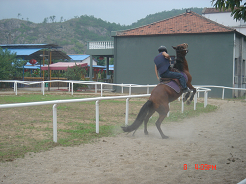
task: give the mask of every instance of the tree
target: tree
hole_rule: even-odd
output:
[[[213,6],[217,9],[225,11],[226,10],[230,10],[232,11],[231,16],[232,16],[237,20],[242,20],[246,21],[246,3],[244,3],[241,7],[240,5],[242,2],[242,0],[212,0],[211,2]]]
[[[48,23],[48,18],[44,18],[43,23]]]
[[[63,16],[60,18],[60,22],[63,22]]]
[[[86,72],[85,68],[80,66],[81,65],[77,65],[74,67],[66,69],[68,70],[64,73],[64,77],[65,77],[69,80],[82,80],[83,76],[87,73]],[[77,91],[77,90],[79,86],[79,84],[74,84],[73,86],[73,90],[76,91]]]
[[[21,15],[21,13],[18,13],[18,20]]]
[[[20,61],[16,60],[16,54],[11,53],[11,52],[6,49],[4,51],[0,46],[0,79],[3,80],[7,80],[15,78],[13,77],[17,75],[18,75],[18,68],[19,68],[23,67],[24,61]]]
[[[52,23],[54,23],[56,16],[52,15],[54,16],[51,16],[49,17]]]

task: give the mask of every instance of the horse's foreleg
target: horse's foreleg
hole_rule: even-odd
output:
[[[190,105],[193,99],[196,92],[196,88],[195,88],[191,90],[193,91],[193,92],[190,98],[186,103],[188,104],[186,105]]]
[[[190,105],[192,100],[193,100],[194,96],[196,92],[196,88],[195,88],[190,84],[192,83],[187,83],[187,85],[189,88],[189,89],[193,91],[192,95],[191,96],[187,102],[186,101],[187,105]]]
[[[184,98],[183,97],[183,102],[184,102],[189,98],[190,94],[190,92],[189,92],[187,93],[186,94]]]

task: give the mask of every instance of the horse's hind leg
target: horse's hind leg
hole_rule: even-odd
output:
[[[144,131],[145,135],[148,135],[147,127],[147,123],[148,123],[150,117],[154,114],[155,110],[153,109],[151,109],[148,114],[144,120]]]
[[[169,137],[165,135],[164,134],[161,128],[161,124],[162,122],[165,118],[166,117],[169,110],[169,108],[168,104],[160,111],[158,111],[159,115],[159,117],[157,121],[156,122],[156,126],[162,138],[162,139],[166,139]]]

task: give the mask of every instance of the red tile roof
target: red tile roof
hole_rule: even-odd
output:
[[[186,13],[176,16],[157,22],[137,28],[123,31],[117,31],[116,36],[131,36],[152,35],[181,34],[198,33],[206,33],[227,32],[232,32],[236,30],[217,23],[200,15],[196,13],[191,11],[187,11]]]

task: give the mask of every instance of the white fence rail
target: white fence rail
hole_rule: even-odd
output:
[[[59,100],[49,101],[32,102],[26,103],[22,103],[4,104],[0,105],[0,109],[6,108],[25,107],[33,106],[48,105],[53,105],[53,141],[56,142],[57,142],[57,104],[65,103],[84,102],[92,101],[96,101],[96,133],[99,133],[99,101],[103,100],[118,99],[127,99],[126,106],[126,115],[125,122],[126,126],[128,122],[129,104],[129,100],[130,98],[134,98],[147,97],[151,95],[149,94],[144,94],[142,95],[135,95],[123,96],[103,97],[90,98],[78,99]]]
[[[199,88],[221,88],[222,90],[222,99],[224,99],[225,89],[234,90],[239,90],[246,91],[246,88],[238,88],[228,87],[222,86],[208,85],[194,85],[194,87]]]

